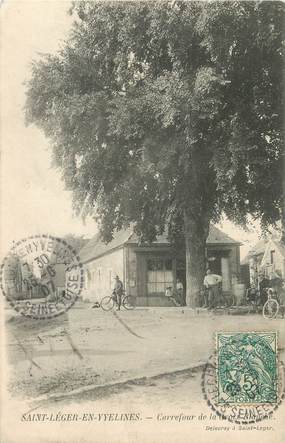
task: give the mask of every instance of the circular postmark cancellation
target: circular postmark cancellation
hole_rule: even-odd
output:
[[[19,241],[14,244],[11,250],[4,259],[1,267],[0,284],[4,296],[16,311],[27,317],[37,319],[43,319],[55,317],[67,311],[75,302],[80,294],[83,287],[84,280],[83,267],[76,252],[65,240],[49,235],[35,235]]]
[[[277,352],[276,333],[241,333],[239,334],[217,334],[217,342],[216,353],[210,357],[204,368],[202,376],[202,390],[207,403],[215,414],[226,420],[243,425],[255,423],[270,418],[281,402],[285,394],[285,371],[284,364],[277,359]]]

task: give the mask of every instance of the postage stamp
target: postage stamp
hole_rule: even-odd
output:
[[[261,333],[257,332],[229,333],[219,332],[217,335],[216,347],[217,351],[217,373],[218,403],[247,404],[256,403],[254,404],[277,403],[277,387],[278,383],[277,378],[277,334],[274,332],[267,332]]]
[[[18,312],[27,317],[38,319],[43,319],[57,316],[65,312],[74,304],[81,292],[84,278],[83,269],[80,259],[76,252],[65,240],[49,235],[36,235],[19,241],[15,243],[10,251],[4,259],[1,268],[0,283],[2,292],[6,299],[14,308]]]
[[[280,406],[285,394],[285,371],[284,364],[278,359],[277,350],[277,332],[247,332],[233,333],[217,332],[216,337],[216,353],[210,357],[203,371],[202,378],[202,391],[209,407],[220,417],[231,422],[242,424],[254,423],[271,418],[273,413]]]

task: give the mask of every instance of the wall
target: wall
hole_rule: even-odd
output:
[[[137,297],[138,294],[138,290],[137,267],[138,265],[137,260],[137,255],[135,251],[136,246],[130,245],[126,245],[124,248],[125,268],[125,272],[126,272],[125,276],[126,288],[127,293]]]
[[[249,260],[249,266],[250,280],[250,284],[255,287],[259,286],[258,285],[258,279],[260,274],[262,273],[261,268],[261,263],[263,255],[264,254],[258,254],[260,255],[255,255],[250,257]]]
[[[229,257],[230,261],[231,277],[231,286],[235,285],[235,284],[240,282],[241,275],[240,272],[240,247],[238,246],[233,246],[229,249],[231,249]]]
[[[273,273],[277,272],[280,276],[284,278],[285,277],[284,270],[284,257],[280,251],[278,245],[273,242],[274,241],[270,241],[267,246],[261,263],[266,275],[270,278],[273,277]],[[271,257],[271,251],[275,254]],[[272,263],[272,259],[273,257],[273,261]]]
[[[244,263],[246,264],[241,265],[241,283],[244,283],[247,289],[250,285],[250,274],[249,263]]]
[[[100,301],[105,296],[111,294],[114,283],[114,279],[115,275],[118,275],[125,285],[124,266],[124,252],[123,247],[116,250],[83,265],[84,269],[84,274],[85,286],[82,292],[82,296],[83,300]]]
[[[56,288],[57,287],[65,287],[66,275],[66,266],[62,263],[57,263],[53,265],[54,270],[56,274],[55,275],[53,278],[53,282]]]

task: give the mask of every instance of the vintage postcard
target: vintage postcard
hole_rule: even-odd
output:
[[[207,1],[1,0],[0,6],[1,44],[1,107],[0,111],[1,179],[0,320],[1,346],[0,441],[4,443],[226,443],[252,442],[280,443],[285,441],[285,203],[284,116],[284,47],[285,3],[277,1]]]

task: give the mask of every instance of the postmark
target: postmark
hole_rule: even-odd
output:
[[[11,250],[4,259],[1,268],[0,282],[3,295],[16,311],[27,317],[38,319],[43,319],[55,317],[67,311],[75,302],[80,294],[83,287],[84,280],[83,267],[76,252],[65,240],[49,235],[35,235],[19,241],[14,244]]]
[[[216,338],[216,353],[211,356],[204,369],[202,376],[202,388],[204,396],[210,408],[223,419],[240,424],[249,424],[269,419],[281,403],[285,393],[285,375],[284,364],[277,357],[277,334],[273,332],[250,332],[248,333],[217,333]]]

